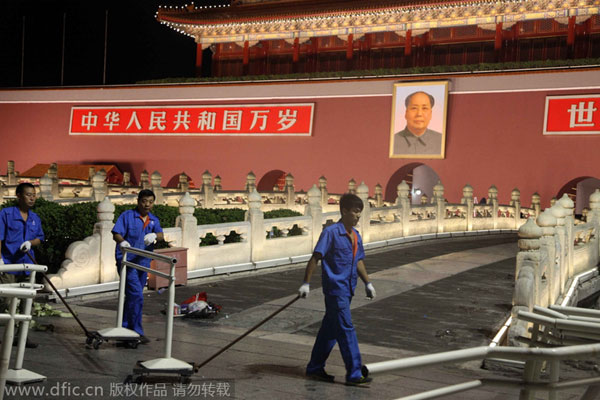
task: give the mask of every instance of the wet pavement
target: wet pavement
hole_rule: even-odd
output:
[[[377,376],[368,389],[343,386],[345,370],[338,350],[334,349],[328,362],[327,371],[336,376],[336,384],[306,380],[303,372],[325,309],[320,288],[320,275],[316,273],[311,284],[311,292],[308,298],[299,300],[194,374],[186,386],[156,376],[136,385],[124,385],[138,361],[164,357],[165,316],[161,313],[167,300],[167,292],[147,291],[145,298],[143,326],[151,342],[136,349],[128,349],[110,342],[104,343],[96,350],[85,346],[85,337],[73,318],[39,317],[37,322],[54,324],[54,332],[31,332],[30,337],[41,345],[36,349],[27,349],[24,368],[47,376],[46,382],[17,387],[25,392],[6,394],[4,398],[151,398],[312,399],[334,398],[361,399],[394,399],[421,391],[484,377],[518,377],[518,371],[491,371],[480,369],[480,361]],[[367,251],[366,264],[378,297],[372,301],[365,298],[363,284],[359,282],[352,305],[353,320],[356,328],[364,363],[477,346],[487,345],[510,313],[517,245],[515,233],[425,241]],[[171,356],[190,363],[203,361],[293,298],[303,278],[305,264],[299,264],[215,278],[195,280],[176,288],[176,302],[180,302],[197,292],[207,291],[208,300],[223,306],[216,319],[175,318]],[[115,325],[117,301],[113,294],[69,300],[90,331]],[[449,399],[518,399],[518,390],[494,387],[481,388],[445,397]],[[573,373],[587,375],[594,373],[591,365],[571,369]],[[560,399],[576,398],[581,389],[561,393]],[[34,387],[44,392],[33,393]]]

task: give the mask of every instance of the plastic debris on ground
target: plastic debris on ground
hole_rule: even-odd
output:
[[[222,307],[214,303],[208,301],[206,292],[199,292],[185,300],[180,304],[174,304],[174,317],[195,318],[210,319],[215,317],[220,311]]]

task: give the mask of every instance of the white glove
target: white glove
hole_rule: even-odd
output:
[[[119,246],[122,248],[131,247],[130,243],[125,240],[121,242],[120,241]]]
[[[303,283],[300,287],[298,291],[298,295],[302,298],[306,298],[308,296],[310,289],[309,283]]]
[[[376,292],[374,287],[372,283],[369,282],[365,287],[366,292],[366,296],[370,299],[374,299],[376,296]]]
[[[24,241],[20,246],[20,251],[25,253],[30,251],[32,246],[30,241]]]
[[[4,265],[4,262],[1,256],[0,258],[0,265]]]
[[[148,246],[152,244],[156,241],[157,237],[156,233],[149,233],[144,236],[144,243],[147,247]]]

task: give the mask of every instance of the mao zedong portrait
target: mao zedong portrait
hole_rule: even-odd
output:
[[[394,134],[393,143],[393,155],[437,155],[441,154],[442,148],[442,133],[427,128],[432,118],[432,110],[435,104],[435,100],[433,96],[423,91],[417,91],[407,96],[405,100],[406,112],[405,111],[406,126],[404,129]]]

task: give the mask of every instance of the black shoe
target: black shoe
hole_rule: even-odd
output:
[[[307,372],[306,375],[308,378],[326,382],[334,382],[335,377],[332,375],[327,374],[324,369],[316,372]]]
[[[147,345],[146,344],[150,343],[150,339],[144,335],[141,335],[139,339],[141,344]]]
[[[359,386],[366,385],[372,381],[372,378],[368,377],[361,376],[359,379],[355,380],[347,380],[345,383],[345,385],[352,386]]]

